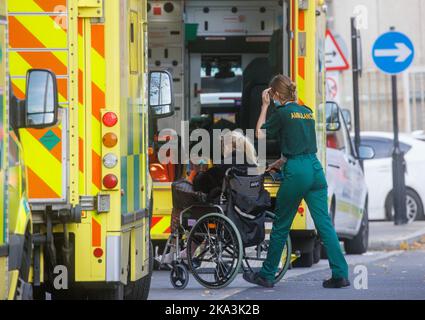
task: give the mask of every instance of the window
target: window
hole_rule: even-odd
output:
[[[243,72],[242,67],[242,60],[241,56],[215,56],[208,55],[202,56],[201,75],[201,86],[203,94],[216,93],[241,93],[243,84],[242,77]]]
[[[400,147],[403,153],[405,154],[410,151],[410,150],[412,147],[413,146],[400,142]]]
[[[19,148],[17,142],[14,140],[18,138],[12,138],[14,137],[10,136],[9,143],[9,150],[8,155],[9,167],[14,167],[19,165]]]
[[[391,139],[381,138],[362,137],[361,140],[361,144],[367,146],[369,146],[373,148],[375,152],[375,156],[374,159],[380,159],[389,158],[392,156],[393,146],[393,142]]]
[[[372,137],[362,137],[361,144],[367,146],[374,148],[375,154],[374,159],[378,159],[391,158],[393,151],[393,139],[386,138]],[[412,147],[411,145],[401,142],[400,143],[400,147],[403,153],[405,154],[410,151]]]

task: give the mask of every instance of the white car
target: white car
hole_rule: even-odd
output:
[[[337,104],[328,102],[326,108],[327,130],[327,169],[328,193],[330,207],[329,211],[336,230],[339,237],[344,243],[345,249],[348,254],[361,254],[367,251],[369,230],[368,219],[368,190],[363,172],[360,163],[359,158],[356,154],[348,132],[347,126],[341,111]],[[367,146],[361,146],[360,153],[362,159],[371,158],[374,156],[374,150]]]
[[[393,187],[392,176],[393,133],[377,132],[363,132],[361,135],[362,144],[370,146],[375,149],[375,156],[372,160],[368,160],[364,162],[366,180],[369,190],[369,219],[374,220],[392,220],[394,215],[392,203],[392,191]],[[410,222],[417,220],[422,220],[425,218],[424,213],[423,201],[425,200],[425,142],[418,139],[412,136],[401,134],[399,139],[401,150],[405,153],[406,169],[407,171],[405,176],[407,197],[406,201],[407,209],[407,217]]]

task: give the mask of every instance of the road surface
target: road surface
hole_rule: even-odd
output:
[[[330,276],[330,271],[326,260],[322,260],[311,268],[305,269],[293,269],[289,270],[282,281],[273,289],[266,289],[254,286],[244,281],[240,275],[226,289],[214,290],[206,289],[199,285],[191,275],[188,287],[183,290],[177,290],[173,288],[169,280],[169,271],[154,271],[149,299],[157,300],[258,300],[283,300],[318,299],[344,299],[353,300],[382,299],[389,300],[394,299],[425,300],[425,248],[421,247],[414,250],[382,252],[369,252],[360,256],[347,256],[347,260],[350,266],[350,273],[351,287],[342,289],[322,289],[322,280]]]

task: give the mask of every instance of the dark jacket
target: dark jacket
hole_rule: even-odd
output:
[[[223,159],[221,164],[215,165],[211,168],[204,172],[199,172],[195,177],[193,181],[193,186],[195,191],[200,191],[208,195],[208,201],[212,201],[217,198],[220,194],[222,189],[223,181],[227,170],[231,168],[235,168],[240,175],[247,175],[248,168],[257,166],[248,163],[245,156],[243,154],[244,164],[236,164],[237,160],[237,154],[238,153],[234,152],[231,158],[231,164],[226,164],[230,161]]]

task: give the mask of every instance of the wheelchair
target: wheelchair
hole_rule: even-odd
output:
[[[223,183],[223,190],[218,204],[212,203],[195,203],[179,212],[179,224],[168,238],[160,262],[161,266],[171,267],[170,280],[175,289],[184,289],[189,283],[189,271],[199,284],[209,289],[219,289],[228,286],[240,272],[258,272],[267,256],[269,241],[266,236],[262,242],[252,246],[247,246],[243,244],[240,231],[226,213],[227,201],[225,195],[230,183]],[[275,277],[275,283],[279,282],[284,276],[293,260],[291,242],[289,235]],[[265,210],[266,221],[272,221],[275,217],[274,213]],[[165,257],[170,254],[173,256],[172,263],[165,262]],[[226,181],[228,175],[226,172]]]

